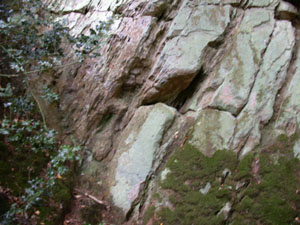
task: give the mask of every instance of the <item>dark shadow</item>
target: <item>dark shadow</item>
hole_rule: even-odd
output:
[[[197,90],[199,82],[200,83],[204,80],[205,76],[203,69],[202,67],[201,69],[195,77],[191,82],[189,86],[185,89],[177,96],[175,100],[171,102],[170,106],[174,107],[175,108],[179,111],[184,104],[186,103],[187,99],[190,99],[194,94]]]

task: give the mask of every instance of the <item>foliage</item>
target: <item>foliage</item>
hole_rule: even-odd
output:
[[[25,217],[29,220],[33,212],[37,211],[41,205],[46,206],[51,198],[55,196],[54,190],[67,175],[68,171],[68,165],[73,161],[79,160],[79,147],[73,147],[66,145],[59,145],[55,137],[56,132],[53,130],[46,129],[38,119],[25,119],[25,117],[29,117],[33,118],[34,114],[34,104],[32,100],[30,102],[30,96],[25,97],[12,98],[13,101],[9,102],[7,112],[12,118],[4,118],[1,122],[0,134],[1,136],[1,143],[6,147],[5,151],[12,152],[15,157],[19,157],[23,155],[33,158],[34,155],[40,155],[37,161],[42,163],[42,165],[36,164],[26,165],[28,170],[34,171],[30,174],[37,175],[30,179],[30,177],[24,178],[29,182],[19,181],[15,181],[19,186],[23,186],[23,188],[15,190],[12,183],[7,184],[0,180],[0,184],[12,189],[14,195],[23,190],[23,194],[19,195],[19,200],[12,204],[10,210],[4,215],[2,224],[10,224],[13,220],[21,217]],[[1,160],[4,160],[4,151],[1,154]],[[10,177],[10,174],[6,174],[7,178]],[[10,165],[16,168],[17,165]],[[44,168],[39,172],[39,168]],[[10,160],[8,156],[6,160]]]
[[[99,55],[97,51],[101,46],[100,40],[105,36],[112,22],[112,19],[106,22],[100,22],[95,29],[90,29],[89,35],[82,34],[75,37],[69,34],[69,29],[65,25],[65,21],[57,20],[46,6],[39,0],[17,0],[0,4],[0,82],[3,82],[0,86],[0,110],[1,114],[0,121],[0,193],[4,188],[9,191],[9,199],[11,206],[5,215],[0,215],[0,224],[24,223],[24,220],[31,224],[35,221],[43,221],[42,215],[53,223],[57,224],[53,218],[56,214],[43,209],[48,208],[61,211],[64,199],[68,199],[70,195],[70,169],[74,162],[79,159],[80,148],[76,146],[62,145],[56,138],[57,132],[48,128],[40,121],[45,118],[41,111],[39,103],[29,88],[28,84],[30,75],[36,73],[47,70],[54,70],[61,67],[68,66],[83,60],[87,57],[95,57]],[[44,86],[40,97],[51,103],[59,103],[59,95],[53,92],[49,86]],[[77,58],[74,62],[63,64],[62,60],[65,56],[67,47],[72,49]]]
[[[55,137],[54,139],[55,131],[53,130],[48,130],[41,125],[40,121],[36,120],[18,120],[16,117],[14,120],[4,119],[2,121],[0,130],[0,134],[5,135],[5,141],[13,145],[17,151],[26,151],[30,150],[34,152],[41,151],[52,150],[56,148],[55,143]]]
[[[91,57],[100,55],[94,51],[101,47],[100,39],[105,35],[107,35],[107,31],[112,23],[112,18],[105,22],[100,21],[95,30],[90,28],[90,35],[81,34],[76,37],[70,35],[69,29],[66,25],[65,21],[56,20],[47,7],[39,0],[24,0],[19,8],[15,10],[1,10],[7,12],[6,18],[0,19],[0,35],[1,39],[0,46],[0,55],[2,59],[0,63],[0,70],[15,72],[22,74],[28,74],[61,66],[61,59],[66,55],[61,44],[72,45],[77,55],[81,60],[85,57]]]
[[[0,46],[1,48],[1,56],[6,59],[5,64],[0,66],[5,69],[6,63],[9,62],[10,69],[17,72],[24,72],[26,68],[38,69],[43,68],[52,67],[55,59],[59,58],[63,55],[63,51],[60,47],[60,44],[63,38],[68,36],[67,30],[58,22],[51,23],[51,18],[47,13],[43,15],[42,11],[46,10],[40,1],[24,1],[24,4],[16,11],[10,10],[9,16],[4,20],[0,20],[0,33],[2,41]],[[44,32],[39,31],[43,28]]]
[[[31,212],[36,211],[36,206],[43,202],[45,203],[48,199],[43,196],[52,196],[55,186],[57,183],[57,179],[63,179],[63,176],[68,172],[68,168],[65,166],[65,162],[70,161],[78,160],[79,158],[78,154],[77,154],[80,149],[79,147],[73,147],[64,145],[58,150],[58,154],[52,157],[50,161],[45,175],[41,177],[34,178],[28,182],[30,186],[25,189],[25,193],[22,197],[22,205],[18,207],[17,203],[12,204],[10,209],[4,216],[3,224],[8,224],[15,219],[16,215],[26,215],[28,218],[27,212]]]
[[[10,97],[12,94],[12,89],[10,84],[9,82],[5,88],[0,87],[0,97]]]
[[[47,86],[43,86],[42,92],[43,90],[43,95],[41,97],[45,99],[46,99],[47,102],[50,103],[58,102],[59,100],[59,95],[55,93]]]

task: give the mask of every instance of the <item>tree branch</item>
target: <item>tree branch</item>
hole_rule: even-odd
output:
[[[33,73],[45,71],[49,69],[57,69],[73,65],[77,63],[79,63],[79,61],[77,61],[67,64],[57,66],[49,68],[40,69],[36,70],[28,71],[18,74],[0,74],[0,77],[9,77],[7,78],[13,77],[17,77],[19,76],[28,74]]]
[[[108,206],[103,202],[105,201],[102,201],[91,195],[85,192],[83,192],[77,189],[74,189],[74,191],[84,195],[85,196],[91,199],[97,203],[101,205],[104,205],[106,207]]]

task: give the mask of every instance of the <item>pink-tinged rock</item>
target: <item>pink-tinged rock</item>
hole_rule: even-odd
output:
[[[224,57],[216,67],[212,74],[214,77],[209,88],[214,86],[218,87],[210,104],[210,106],[229,111],[235,115],[240,111],[247,102],[251,89],[255,81],[255,78],[259,70],[259,66],[261,62],[263,53],[266,48],[275,25],[274,14],[272,11],[266,9],[254,8],[246,11],[233,39],[233,43],[231,44]],[[228,88],[229,86],[232,97],[231,101],[226,100],[223,96],[228,94]]]
[[[257,94],[255,93],[254,93],[250,96],[249,101],[249,108],[254,111],[256,107],[257,104],[256,99]]]
[[[161,101],[174,98],[179,93],[187,87],[201,68],[202,62],[201,58],[204,50],[208,43],[217,39],[224,31],[230,20],[231,6],[207,6],[199,5],[196,7],[189,5],[189,1],[186,1],[181,9],[180,9],[171,26],[163,49],[153,69],[151,77],[154,77],[154,81],[150,84],[145,85],[142,98],[145,103],[157,100]]]
[[[261,69],[256,77],[256,79],[248,102],[239,115],[237,119],[238,124],[235,135],[234,148],[238,148],[244,140],[246,135],[256,137],[257,141],[255,142],[259,142],[260,134],[260,130],[259,128],[260,124],[267,124],[272,117],[274,110],[275,99],[286,78],[289,64],[292,57],[292,51],[295,44],[295,40],[294,29],[289,21],[277,21],[268,47],[264,55],[263,62]],[[245,152],[250,151],[247,148]]]
[[[129,18],[125,18],[122,22],[117,32],[119,37],[123,40],[120,45],[118,42],[116,46],[110,46],[113,48],[118,48],[118,52],[115,53],[118,55],[110,60],[110,68],[107,74],[106,81],[104,85],[109,96],[113,96],[118,93],[120,87],[128,75],[129,69],[131,69],[133,61],[138,58],[141,53],[142,46],[147,38],[151,29],[151,28],[155,21],[154,17],[146,16],[137,19]]]
[[[133,202],[137,197],[139,193],[141,184],[143,182],[140,182],[136,184],[130,189],[128,196],[128,199]]]

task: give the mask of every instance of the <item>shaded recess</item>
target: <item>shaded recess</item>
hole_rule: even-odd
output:
[[[300,7],[300,1],[298,0],[285,0],[283,1],[288,2],[292,4],[299,9]]]
[[[191,82],[189,86],[180,93],[178,95],[175,100],[173,100],[169,105],[175,108],[179,111],[180,111],[181,107],[185,104],[188,99],[192,98],[192,97],[198,89],[198,85],[204,80],[205,76],[203,69],[201,67],[201,69],[195,77]]]

